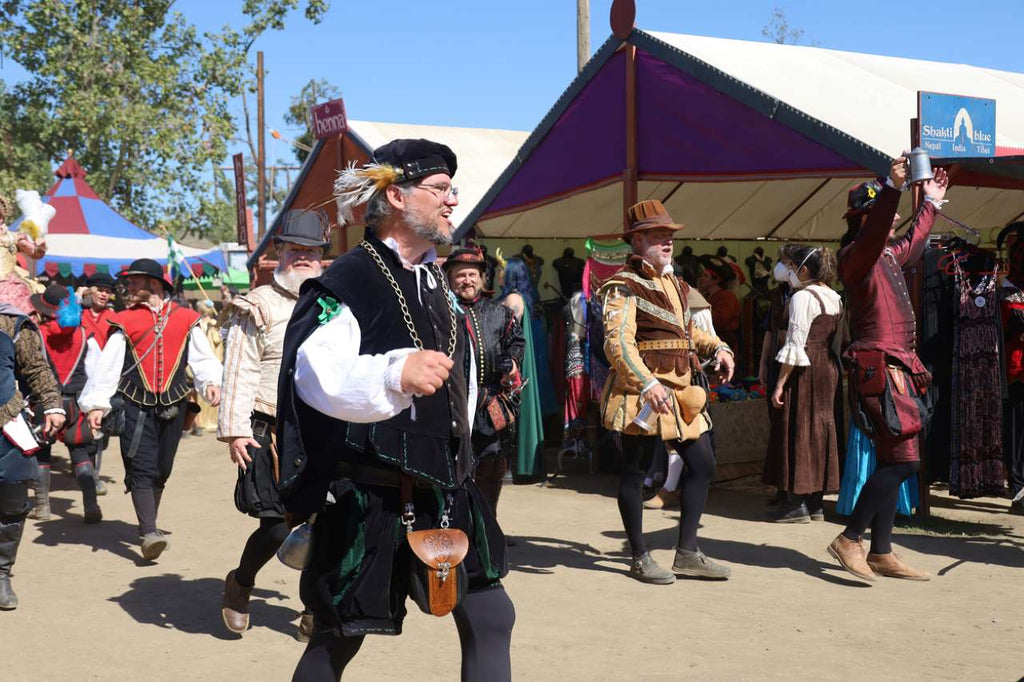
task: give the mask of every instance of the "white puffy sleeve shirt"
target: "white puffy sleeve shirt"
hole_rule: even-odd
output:
[[[381,354],[359,354],[361,331],[357,320],[348,306],[341,302],[338,314],[312,332],[297,350],[294,378],[296,393],[309,406],[330,417],[352,423],[371,423],[387,420],[412,407],[415,420],[414,395],[401,391],[401,378],[407,356],[417,351],[415,347],[404,347]],[[472,428],[477,393],[474,357],[470,352],[470,369],[467,382],[468,396],[467,414]],[[432,276],[425,277],[422,286],[432,289],[438,285]],[[393,250],[397,252],[397,245],[385,242]],[[424,262],[434,259],[432,250]]]
[[[782,364],[799,367],[809,366],[810,362],[805,349],[809,332],[814,319],[823,314],[833,315],[842,313],[842,305],[840,295],[827,286],[814,284],[795,292],[789,302],[789,323],[785,342],[775,359]],[[822,298],[820,303],[818,297]]]

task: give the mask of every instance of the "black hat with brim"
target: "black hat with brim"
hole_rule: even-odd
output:
[[[442,172],[454,178],[457,168],[457,159],[453,151],[446,145],[424,139],[396,139],[374,150],[371,161],[380,164],[387,164],[401,171],[398,182],[409,182]]]
[[[57,284],[51,284],[41,293],[37,293],[30,296],[30,302],[37,311],[42,315],[49,317],[54,317],[58,308],[63,300],[70,295],[68,290],[64,286]]]
[[[116,281],[109,273],[103,272],[97,272],[87,278],[86,283],[87,286],[94,287],[108,288],[112,290],[115,288]]]
[[[737,278],[736,272],[730,264],[718,256],[706,255],[699,256],[699,261],[705,270],[714,273],[723,284],[730,281]]]
[[[142,258],[132,262],[127,269],[118,273],[118,278],[122,278],[135,275],[140,275],[149,277],[160,281],[169,292],[174,291],[174,286],[172,282],[168,280],[161,265],[155,260],[146,258]]]
[[[326,237],[329,231],[329,221],[325,213],[319,210],[289,210],[284,214],[280,232],[274,235],[274,244],[287,243],[292,243],[303,246],[324,248],[330,244]]]
[[[470,265],[479,268],[481,272],[487,271],[487,263],[481,250],[476,247],[469,247],[455,250],[446,258],[442,266],[446,272],[452,267],[456,265]]]

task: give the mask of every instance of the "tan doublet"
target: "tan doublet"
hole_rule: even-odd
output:
[[[685,424],[681,412],[682,392],[691,384],[690,353],[694,352],[707,358],[729,347],[719,339],[692,326],[688,301],[689,287],[674,276],[669,268],[659,274],[649,263],[634,255],[625,267],[605,282],[598,293],[603,305],[605,336],[604,350],[611,367],[602,395],[602,415],[605,428],[629,435],[657,435],[666,440],[682,439]],[[669,390],[673,407],[669,414],[652,414],[648,422],[656,428],[650,433],[632,422],[643,407],[642,391],[658,381]],[[698,435],[711,427],[706,415],[701,413]]]
[[[275,418],[277,407],[278,379],[281,363],[285,332],[297,299],[296,293],[287,290],[276,281],[259,287],[232,300],[233,311],[231,326],[224,353],[225,368],[223,390],[223,398],[218,421],[218,438],[225,441],[233,437],[252,437],[250,418],[254,410]]]

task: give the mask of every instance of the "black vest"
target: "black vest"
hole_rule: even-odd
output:
[[[304,283],[286,333],[279,387],[278,439],[282,446],[281,488],[288,510],[298,513],[318,510],[338,461],[365,462],[368,457],[445,488],[456,488],[473,471],[467,414],[466,341],[462,316],[456,319],[455,365],[446,384],[433,395],[414,398],[414,406],[385,421],[373,423],[347,423],[327,416],[306,405],[294,391],[295,356],[303,341],[321,324],[322,308],[317,299],[333,299],[348,305],[360,327],[360,354],[378,354],[414,346],[397,295],[370,254],[358,246],[335,260],[321,277]],[[415,273],[404,268],[393,251],[369,234],[366,240],[373,246],[403,292],[415,329],[425,349],[449,353],[452,320],[439,269],[429,266],[437,285],[428,290],[423,272],[418,295]]]

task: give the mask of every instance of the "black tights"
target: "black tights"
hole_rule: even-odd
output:
[[[864,485],[843,535],[849,540],[858,541],[869,526],[871,527],[871,554],[886,554],[892,551],[891,542],[898,500],[899,485],[919,470],[920,463],[915,461],[880,465],[868,479]]]
[[[235,578],[239,585],[250,587],[254,585],[257,572],[272,558],[289,534],[288,526],[283,518],[275,517],[261,517],[259,526],[249,537],[244,548],[239,565],[235,572]]]
[[[462,653],[462,682],[511,682],[510,654],[511,631],[515,620],[514,608],[503,587],[497,586],[477,591],[469,591],[453,613],[459,635]],[[346,666],[360,649],[365,636],[339,636],[333,631],[318,631],[312,636],[292,678],[292,682],[324,682],[340,680]]]
[[[705,433],[699,439],[692,441],[667,443],[682,457],[685,467],[680,483],[681,501],[682,508],[679,529],[678,548],[693,551],[697,550],[697,531],[707,498],[708,490],[716,472],[716,462],[709,434]],[[647,551],[643,536],[642,521],[643,508],[642,499],[643,479],[649,469],[657,441],[656,437],[622,435],[622,450],[624,463],[618,496],[618,504],[624,527],[634,557],[638,557]]]

